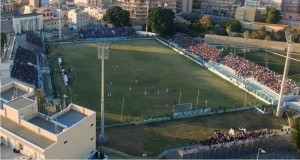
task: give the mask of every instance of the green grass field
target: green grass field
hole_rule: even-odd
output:
[[[161,152],[167,148],[172,147],[186,143],[207,139],[210,136],[215,136],[214,131],[215,129],[219,129],[223,132],[228,132],[230,128],[237,130],[237,125],[245,126],[248,131],[250,131],[267,128],[272,129],[280,129],[284,125],[288,125],[287,119],[277,118],[270,115],[264,115],[255,110],[244,110],[246,111],[228,113],[203,116],[186,119],[170,121],[159,123],[155,123],[147,125],[138,125],[122,127],[106,128],[106,134],[109,139],[108,147],[116,149],[135,156],[140,156],[147,151],[149,158],[156,156]]]
[[[105,101],[105,117],[109,123],[120,123],[122,112],[122,104],[124,99],[123,121],[133,121],[138,118],[146,119],[152,117],[161,116],[172,112],[172,105],[179,102],[179,96],[181,90],[181,103],[192,103],[194,108],[202,108],[206,105],[204,100],[207,100],[207,107],[213,107],[236,105],[243,105],[245,97],[244,91],[239,89],[230,83],[220,78],[206,69],[200,66],[154,40],[137,40],[131,41],[113,42],[111,48],[109,59],[105,61],[105,92],[112,92],[112,98],[106,96]],[[52,46],[52,65],[55,71],[54,76],[56,84],[56,89],[59,95],[69,95],[71,90],[72,102],[97,111],[100,111],[100,61],[97,57],[96,43],[78,43],[76,44],[68,44]],[[64,64],[65,70],[72,70],[68,75],[71,82],[70,89],[64,86],[58,64],[58,55],[62,56]],[[263,103],[247,93],[246,98],[246,105]],[[198,89],[199,89],[199,106],[196,105]],[[137,77],[137,83],[134,82]],[[128,90],[131,86],[131,91]],[[144,94],[146,90],[147,95]]]
[[[284,64],[285,66],[285,60],[286,58],[281,56],[270,53],[267,54],[268,64],[268,68],[280,74],[283,74]],[[258,51],[256,51],[248,53],[246,53],[246,59],[263,66],[266,66],[265,59],[266,52],[262,50]],[[299,83],[300,83],[300,62],[291,59],[290,61],[289,76],[292,79]],[[292,54],[292,58],[299,59],[300,61],[299,55],[295,54]],[[243,53],[239,53],[238,55],[243,57],[244,55]],[[280,54],[284,55],[284,53],[280,52]]]

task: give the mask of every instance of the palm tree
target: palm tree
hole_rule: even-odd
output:
[[[246,41],[244,52],[244,59],[245,57],[245,50],[246,52],[248,45],[247,47],[248,43],[248,39],[250,35],[250,33],[247,29],[244,33],[244,37]]]
[[[41,114],[42,113],[46,114],[45,101],[45,97],[44,97],[40,88],[35,88],[34,92],[34,96],[35,95],[37,99],[38,110]]]
[[[265,38],[265,52],[266,50],[265,58],[266,68],[267,66],[267,61],[268,63],[267,58],[267,49],[268,43],[271,39],[270,35],[267,35]]]
[[[226,50],[229,45],[229,42],[228,42],[231,31],[231,26],[227,26],[226,29],[227,34],[228,32],[227,43]]]

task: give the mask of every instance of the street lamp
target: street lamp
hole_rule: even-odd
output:
[[[282,111],[283,100],[283,96],[285,88],[285,82],[288,74],[290,58],[290,48],[292,44],[292,38],[293,36],[291,32],[287,31],[285,31],[285,35],[287,42],[288,47],[287,52],[286,60],[285,64],[284,71],[282,79],[280,92],[278,104],[277,109],[276,116],[278,117],[282,117],[283,112]]]
[[[259,154],[261,150],[261,153],[266,153],[266,151],[261,148],[258,148],[257,159],[258,160]]]
[[[68,88],[70,91],[70,98],[72,104],[72,100],[71,89],[69,86]]]
[[[98,59],[100,59],[102,60],[101,79],[101,130],[100,139],[100,143],[104,144],[107,140],[107,137],[105,137],[104,130],[104,60],[107,59],[108,59],[109,51],[110,47],[110,43],[106,42],[99,42],[97,46],[98,52]]]

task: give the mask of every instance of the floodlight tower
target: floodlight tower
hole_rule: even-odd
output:
[[[146,9],[146,33],[148,36],[148,18],[149,6],[149,2],[150,4],[149,0],[147,1],[146,2],[147,7],[146,5],[147,8]]]
[[[291,32],[289,31],[285,31],[285,35],[287,42],[288,47],[287,49],[287,53],[285,65],[284,70],[281,86],[279,98],[276,114],[277,117],[282,117],[283,112],[282,111],[283,102],[283,98],[285,87],[285,82],[288,75],[290,59],[290,48],[292,44],[292,38],[293,36]]]
[[[109,51],[110,47],[110,43],[106,42],[99,42],[97,46],[98,48],[98,59],[100,59],[102,60],[101,75],[101,130],[100,139],[100,143],[104,144],[107,140],[107,138],[104,133],[104,60],[107,59],[108,59]]]

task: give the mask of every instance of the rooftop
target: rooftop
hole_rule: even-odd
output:
[[[29,13],[27,14],[16,15],[12,17],[14,18],[18,18],[29,17],[33,16],[44,15],[41,13]]]
[[[1,98],[2,98],[9,101],[16,98],[24,95],[28,93],[28,92],[21,90],[17,88],[13,87],[14,88],[11,88],[2,92],[1,93]]]
[[[14,108],[18,110],[23,108],[36,102],[34,102],[34,101],[27,98],[21,97],[16,99],[15,99],[5,104],[7,105]]]
[[[43,136],[24,127],[23,126],[16,123],[2,116],[0,116],[1,124],[1,128],[3,128],[13,133],[38,146],[44,149],[45,149],[51,145],[55,143],[55,142]]]
[[[86,115],[72,109],[63,114],[57,117],[57,121],[60,123],[65,125],[69,127],[78,122],[88,116],[86,116]]]
[[[28,121],[29,122],[33,124],[50,132],[56,134],[58,134],[62,132],[64,128],[61,127],[57,125],[57,127],[56,129],[56,125],[53,123],[37,116],[33,118]]]

